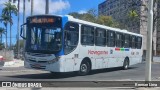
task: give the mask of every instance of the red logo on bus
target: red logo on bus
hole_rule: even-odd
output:
[[[107,55],[108,53],[108,51],[96,51],[88,50],[88,54],[95,55]]]

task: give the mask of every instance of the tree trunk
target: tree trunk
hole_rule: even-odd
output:
[[[11,31],[12,24],[11,26],[11,20],[10,22],[10,49],[12,49],[12,31],[11,33],[12,29]],[[10,13],[10,21],[11,19],[11,11]]]
[[[6,50],[8,48],[7,45],[8,47],[7,35],[7,25],[6,27],[6,43],[5,41],[6,45]]]
[[[0,40],[1,38],[0,43],[2,43],[2,32],[0,38]]]

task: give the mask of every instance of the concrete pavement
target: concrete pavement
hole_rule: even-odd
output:
[[[156,62],[160,62],[160,57],[153,57],[153,61]]]
[[[90,88],[72,88],[66,87],[68,88],[63,88],[55,87],[57,88],[53,87],[54,88],[0,88],[0,90],[160,90],[160,88],[156,87],[158,88],[142,88],[144,87],[138,88],[137,88],[123,87],[125,88],[121,87],[117,88],[112,87],[114,88],[110,87],[108,88],[106,87],[98,88],[100,87],[96,88],[97,87],[93,88],[92,87]]]
[[[19,67],[24,66],[24,61],[23,61],[19,59],[14,59],[14,60],[7,62],[5,62],[3,67]]]
[[[64,88],[58,87],[57,88],[55,87],[51,88],[0,88],[0,90],[160,90],[160,87],[150,88],[138,87],[140,88],[128,87],[129,88],[125,87],[118,87],[120,88],[115,87],[111,88],[113,87],[105,87],[99,88],[101,87],[96,87],[92,88],[94,87],[89,88],[83,87],[85,88],[81,88],[71,87],[72,88],[66,87],[68,88],[62,87]],[[8,67],[19,67],[25,65],[22,63],[25,63],[21,60],[14,60],[14,64],[9,66],[8,64]],[[159,60],[160,57],[156,57],[155,59],[154,57],[154,62],[160,62],[160,58]],[[115,73],[113,74],[111,75],[118,75]],[[110,74],[108,71],[107,75]],[[124,71],[122,72],[126,72],[128,71]],[[26,76],[21,75],[24,77]],[[37,74],[36,77],[38,77]],[[44,76],[39,76],[42,77]],[[7,67],[6,65],[5,67]],[[134,68],[133,70],[135,70]],[[131,70],[132,72],[132,69]]]

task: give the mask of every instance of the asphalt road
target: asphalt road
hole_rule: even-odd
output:
[[[91,74],[84,76],[78,76],[75,72],[69,73],[64,73],[60,75],[56,75],[52,74],[47,71],[34,70],[30,69],[26,69],[23,67],[4,67],[6,68],[2,67],[0,69],[0,80],[3,81],[131,81],[144,80],[145,78],[145,63],[142,63],[131,66],[128,70],[122,70],[119,68],[114,68],[99,70],[95,70],[91,72]],[[160,81],[160,63],[153,63],[152,66],[152,80]]]

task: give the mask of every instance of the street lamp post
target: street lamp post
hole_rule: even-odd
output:
[[[45,14],[49,14],[49,0],[46,0],[46,3]]]
[[[146,57],[146,61],[145,76],[145,81],[147,82],[151,81],[151,66],[152,52],[152,40],[153,26],[153,0],[149,0],[148,9],[148,19],[147,34],[147,51],[146,55],[147,53]]]
[[[31,0],[31,17],[33,15],[33,11],[34,5],[34,0]]]
[[[17,20],[18,18],[17,22],[18,20],[17,31],[17,56],[19,59],[19,45],[20,47],[19,43],[20,45],[19,40],[19,35],[20,29],[19,31],[20,22],[19,24],[20,16],[19,18],[20,14],[19,12],[20,6],[20,0],[18,0],[18,16]]]

